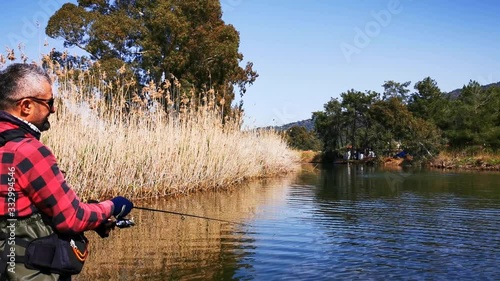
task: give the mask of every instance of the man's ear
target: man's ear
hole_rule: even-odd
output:
[[[19,106],[20,113],[24,116],[29,115],[32,113],[34,105],[33,104],[29,99],[24,99],[22,100],[21,100],[18,106]]]

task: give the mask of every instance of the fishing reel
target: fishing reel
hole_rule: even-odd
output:
[[[116,227],[121,228],[128,228],[132,226],[135,226],[135,222],[132,220],[134,219],[120,218],[116,220],[115,219],[114,223]]]
[[[128,228],[132,226],[135,226],[135,222],[131,219],[125,218],[126,217],[121,217],[121,212],[115,220],[114,220],[110,218],[95,229],[94,230],[101,238],[105,238],[109,236],[109,234],[115,227],[122,228]],[[88,203],[99,203],[99,201],[95,200],[88,200]]]
[[[135,226],[135,222],[131,219],[125,218],[120,218],[113,220],[114,219],[109,219],[94,230],[101,238],[104,238],[109,237],[110,232],[116,227],[121,229],[122,228],[128,228],[134,226]]]

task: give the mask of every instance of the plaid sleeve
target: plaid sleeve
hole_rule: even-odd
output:
[[[55,228],[61,232],[80,232],[96,228],[100,224],[111,216],[113,209],[113,203],[109,200],[96,204],[88,204],[81,202],[75,193],[68,185],[58,167],[55,157],[49,149],[39,142],[34,140],[26,143],[16,152],[16,168],[18,175],[18,183],[22,188],[23,193],[27,195],[39,211],[50,217]]]

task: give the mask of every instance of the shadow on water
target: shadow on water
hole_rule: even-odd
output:
[[[102,239],[90,230],[87,235],[90,241],[90,254],[83,271],[80,275],[73,277],[74,280],[231,280],[245,252],[239,248],[252,246],[252,238],[240,229],[244,226],[207,220],[133,209],[132,216],[137,225],[127,229],[115,229],[109,238]],[[237,190],[199,193],[184,197],[135,203],[144,207],[165,210],[245,223],[259,215],[259,205],[264,201],[277,205],[284,204],[284,188],[275,188],[290,185],[290,178],[259,180]]]
[[[246,225],[223,223],[201,219],[136,210],[132,211],[137,227],[115,230],[110,238],[101,239],[92,232],[88,236],[91,241],[91,254],[81,275],[75,276],[74,280],[351,280],[451,280],[491,280],[500,273],[497,269],[497,261],[500,257],[500,237],[498,229],[500,222],[500,193],[498,173],[457,172],[403,168],[383,169],[375,167],[350,165],[305,165],[299,173],[280,178],[254,182],[235,190],[200,193],[184,197],[137,203],[141,206],[239,222]]]

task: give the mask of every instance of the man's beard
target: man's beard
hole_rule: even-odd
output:
[[[47,116],[44,121],[40,124],[35,124],[35,125],[40,131],[41,132],[49,130],[51,126]]]
[[[42,128],[39,128],[41,132],[42,131],[46,131],[50,129],[50,125],[51,126],[49,121],[47,120],[42,124]]]

